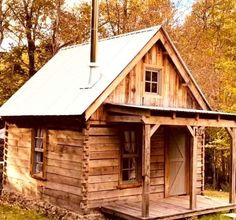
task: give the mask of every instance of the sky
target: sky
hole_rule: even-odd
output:
[[[192,4],[197,0],[171,0],[177,8],[178,10],[178,12],[176,16],[177,17],[179,22],[183,22],[185,18],[191,11]],[[2,48],[0,48],[0,52],[2,49],[3,51],[8,49],[9,47],[9,43],[11,43],[13,42],[9,39],[5,39],[3,43]],[[66,4],[70,7],[73,7],[74,4],[77,4],[81,2],[81,0],[66,0]],[[90,0],[86,0],[88,1]]]

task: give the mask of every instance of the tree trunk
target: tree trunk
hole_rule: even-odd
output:
[[[28,46],[27,51],[29,60],[29,64],[28,73],[30,77],[34,75],[36,71],[35,70],[35,49],[36,49],[34,40],[33,40],[31,31],[32,27],[32,20],[31,22],[32,17],[28,15],[26,17],[26,34]]]
[[[215,157],[215,149],[213,149],[213,158],[212,171],[212,175],[213,181],[212,186],[213,184],[213,189],[216,189],[216,167],[215,162],[216,164]]]
[[[4,35],[3,20],[3,0],[0,0],[0,49],[3,41]]]

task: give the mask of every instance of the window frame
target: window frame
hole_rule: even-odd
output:
[[[45,128],[37,127],[38,128],[33,128],[31,134],[32,134],[31,143],[31,160],[30,169],[30,173],[33,178],[42,180],[46,180],[46,153],[47,145],[46,147],[47,141],[47,131]],[[36,171],[36,164],[39,162],[36,162],[36,153],[39,152],[43,153],[42,159],[43,157],[42,167],[42,171],[38,173]],[[42,148],[37,148],[36,145],[36,140],[38,139],[42,139]],[[41,130],[42,134],[42,136],[38,137],[36,137],[38,129],[39,130]]]
[[[153,96],[161,97],[162,95],[162,68],[158,67],[159,66],[145,64],[144,68],[143,87],[144,94],[150,95]],[[150,87],[150,91],[146,91],[146,83],[150,83],[151,84],[149,85],[155,84],[156,82],[157,86],[157,92],[151,92],[152,88],[151,86]],[[157,82],[152,81],[152,72],[157,72]],[[148,80],[146,80],[146,74],[148,71],[151,72],[151,77],[150,81]]]
[[[132,126],[125,129],[122,129],[121,127],[120,137],[121,135],[120,155],[120,166],[119,173],[120,171],[119,178],[119,183],[117,188],[121,188],[119,189],[126,188],[130,188],[137,187],[141,186],[141,179],[142,181],[141,172],[142,166],[141,159],[142,161],[141,154],[141,145],[142,141],[140,137],[142,137],[140,131],[141,133],[141,129],[139,129],[136,127]],[[126,158],[130,159],[135,158],[136,162],[135,173],[136,171],[136,176],[135,180],[123,180],[123,170],[124,172],[123,165],[123,159],[127,159]],[[132,154],[127,154],[124,153],[125,139],[125,132],[129,132],[129,135],[131,135],[131,132],[135,132],[135,140],[136,148],[137,152]]]

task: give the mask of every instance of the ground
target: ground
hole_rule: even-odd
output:
[[[0,220],[50,220],[50,219],[40,214],[35,212],[36,211],[24,210],[16,206],[0,205]]]
[[[229,193],[227,192],[211,190],[205,190],[204,193],[205,196],[214,197],[218,199],[227,200],[228,200],[229,196]],[[229,220],[229,218],[223,216],[222,213],[220,213],[216,214],[208,215],[200,217],[200,220]]]
[[[34,212],[36,211],[26,210],[22,209],[16,206],[0,205],[0,220],[53,220],[49,218],[44,216],[41,214]],[[219,199],[224,199],[224,200],[228,199],[228,195],[229,196],[227,192],[223,192],[210,190],[206,190],[204,193],[204,195],[211,197],[216,197]],[[199,219],[202,220],[229,220],[229,218],[224,217],[221,212],[220,214],[209,215],[200,217]]]

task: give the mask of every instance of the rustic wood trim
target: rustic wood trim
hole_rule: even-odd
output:
[[[162,124],[156,124],[152,126],[150,132],[150,139],[153,135],[158,129],[161,125]]]
[[[143,85],[142,92],[143,98],[146,95],[150,97],[155,97],[161,99],[163,96],[163,89],[162,91],[163,85],[163,76],[164,72],[163,70],[163,66],[156,65],[144,63],[143,66],[144,67],[142,73],[142,80]],[[158,93],[146,92],[145,89],[146,78],[145,80],[146,75],[146,71],[148,71],[149,70],[160,71],[159,75],[158,76],[159,81],[157,82],[159,83],[158,88]]]
[[[188,127],[189,130],[191,135],[192,135],[192,145],[190,149],[190,188],[190,208],[191,210],[195,210],[197,207],[196,190],[197,171],[197,142],[198,144],[196,132],[197,131],[197,127],[192,128]]]
[[[48,132],[46,128],[44,129],[43,130],[43,150],[44,148],[43,157],[43,172],[42,176],[44,180],[46,180],[46,176],[47,160],[47,150],[48,136]]]
[[[187,131],[186,129],[185,131],[185,144],[186,150],[185,148],[186,158],[186,162],[185,166],[186,170],[186,179],[188,182],[187,186],[186,184],[186,190],[188,196],[190,193],[190,182],[189,184],[190,180],[190,161],[191,145],[191,137]]]
[[[187,127],[192,137],[194,137],[195,136],[194,131],[194,130],[191,126],[187,125]]]
[[[84,214],[88,214],[89,210],[88,203],[88,194],[89,188],[88,190],[89,185],[88,181],[89,175],[89,162],[90,158],[89,147],[89,136],[90,122],[87,122],[85,127],[82,132],[84,137],[83,143],[82,148],[83,146],[82,159],[82,168],[81,187],[81,191],[82,197],[80,205],[82,213]]]
[[[143,125],[143,137],[142,156],[143,160],[142,161],[142,175],[143,179],[142,198],[142,217],[148,217],[149,215],[149,203],[150,185],[150,143],[150,125]]]
[[[130,125],[126,127],[128,128],[127,129],[121,128],[120,132],[121,142],[120,150],[119,157],[120,155],[119,171],[119,175],[118,184],[117,188],[121,189],[130,188],[134,188],[140,186],[141,186],[141,172],[142,164],[141,151],[142,151],[141,147],[142,147],[140,143],[143,143],[140,141],[142,141],[140,137],[141,130],[138,124],[137,126]],[[123,181],[122,175],[123,169],[123,151],[124,135],[124,131],[134,131],[135,133],[136,142],[137,152],[137,165],[136,170],[137,178],[135,181],[131,182],[127,181]]]
[[[142,116],[134,116],[128,115],[130,116],[124,115],[125,116],[117,115],[110,115],[108,116],[107,117],[107,122],[123,122],[138,123],[143,122],[146,124],[160,124],[164,125],[181,126],[195,126],[200,127],[198,126],[209,127],[229,127],[236,128],[236,121],[232,120],[220,119],[222,120],[218,121],[214,119],[200,119],[197,121],[193,118],[183,118],[177,117],[173,119],[172,117],[158,116],[146,116],[148,117]]]
[[[232,120],[220,119],[222,120],[218,121],[214,119],[200,119],[197,121],[196,122],[195,118],[184,118],[176,117],[174,120],[172,117],[156,116],[151,116],[147,117],[143,116],[145,117],[141,117],[144,123],[149,124],[157,124],[157,123],[165,125],[169,125],[186,126],[186,125],[200,127],[198,126],[209,127],[235,127],[236,129],[236,121]],[[138,118],[135,119],[138,120]]]
[[[109,105],[109,102],[108,105],[105,106],[105,108],[107,112],[117,113],[136,116],[141,116],[145,115],[146,116],[150,116],[151,114],[151,110],[147,109],[143,109],[133,108],[132,109],[124,108],[123,106],[113,105]]]
[[[230,155],[231,155],[230,160],[230,166],[231,164],[230,173],[230,186],[229,201],[230,203],[235,204],[235,190],[236,184],[235,180],[236,176],[236,128],[228,128],[227,130],[231,138]]]
[[[142,58],[151,48],[160,38],[160,32],[158,31],[143,48],[136,56],[124,69],[117,77],[105,90],[89,107],[85,112],[85,119],[88,120],[89,118],[104,101],[108,96],[119,84],[134,67],[138,62],[138,61],[142,59]]]
[[[47,158],[46,154],[47,150],[47,129],[44,128],[42,129],[43,133],[43,163],[42,174],[36,174],[34,173],[35,159],[35,128],[32,128],[31,131],[31,147],[30,164],[30,174],[33,178],[41,180],[46,180],[46,176]]]
[[[169,195],[169,162],[168,151],[168,147],[169,143],[168,145],[169,140],[168,139],[169,127],[165,126],[164,129],[164,175],[165,179],[164,186],[164,196],[166,199]]]
[[[35,140],[34,142],[35,133],[35,129],[33,127],[31,130],[31,148],[30,163],[30,173],[32,177],[34,174],[34,144]]]
[[[7,166],[7,158],[8,154],[7,156],[8,148],[8,134],[9,124],[5,122],[5,133],[4,142],[3,157],[4,162],[3,169],[2,184],[4,185],[6,181],[7,176],[6,172]]]

